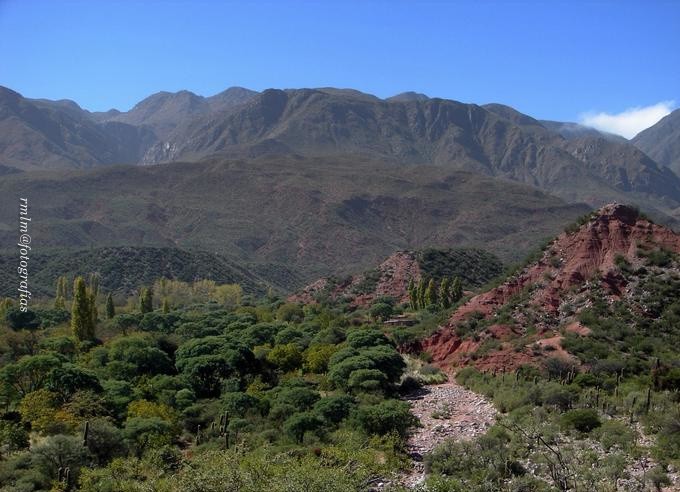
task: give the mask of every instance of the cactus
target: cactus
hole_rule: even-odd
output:
[[[83,434],[83,446],[86,447],[87,447],[87,443],[89,432],[89,421],[86,421],[85,424]]]
[[[650,408],[651,404],[651,387],[648,387],[646,398],[645,407],[645,412],[646,414],[649,413]]]
[[[634,396],[631,404],[630,415],[630,423],[632,423],[634,418],[635,408],[635,407],[637,400],[637,396]]]

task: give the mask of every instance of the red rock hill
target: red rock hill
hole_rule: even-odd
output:
[[[525,313],[530,311],[540,313],[539,321],[533,320],[538,330],[535,342],[541,345],[549,345],[554,355],[569,357],[561,348],[559,335],[555,330],[560,326],[567,326],[568,330],[584,333],[585,329],[573,320],[573,313],[566,314],[564,306],[582,291],[600,285],[605,295],[612,299],[625,295],[626,282],[617,264],[641,265],[639,251],[659,249],[680,252],[680,235],[641,216],[636,209],[618,204],[610,204],[590,215],[580,227],[560,235],[547,246],[539,260],[527,266],[500,286],[474,297],[454,312],[446,324],[422,343],[422,348],[431,354],[435,362],[446,367],[471,363],[483,369],[510,369],[536,360],[529,349],[522,350],[512,349],[503,341],[521,332]],[[522,296],[522,304],[514,309],[512,327],[494,323],[476,337],[463,339],[456,334],[456,328],[470,319],[471,315],[491,322],[500,309]],[[499,348],[473,360],[471,356],[485,340],[498,340]]]

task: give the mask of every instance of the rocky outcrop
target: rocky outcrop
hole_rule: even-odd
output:
[[[470,356],[486,338],[500,340],[489,327],[477,336],[477,342],[461,339],[456,333],[456,328],[467,321],[473,312],[479,318],[489,318],[516,296],[525,296],[524,305],[542,314],[544,321],[538,323],[538,338],[555,337],[554,329],[561,314],[560,309],[566,298],[576,292],[599,286],[611,299],[620,297],[626,288],[626,281],[620,270],[620,265],[628,264],[634,267],[642,265],[641,252],[663,249],[678,253],[680,249],[680,236],[669,229],[649,221],[634,208],[618,204],[610,204],[590,215],[580,227],[562,233],[545,248],[540,258],[527,266],[498,287],[473,297],[453,313],[445,325],[422,343],[422,347],[432,355],[434,361],[444,365],[470,362]],[[510,369],[532,360],[528,350],[512,351],[502,342],[500,348],[475,361],[474,365],[496,369]],[[560,356],[559,339],[550,348]],[[587,327],[571,326],[587,336]],[[521,313],[514,320],[522,325]]]

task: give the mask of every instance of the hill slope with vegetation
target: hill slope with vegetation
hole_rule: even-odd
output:
[[[211,160],[199,163],[181,163],[144,167],[109,167],[89,171],[61,173],[22,173],[5,176],[0,182],[0,242],[15,244],[15,208],[19,196],[29,196],[31,214],[36,217],[32,224],[33,236],[43,250],[49,247],[76,248],[123,246],[158,246],[207,251],[250,263],[288,266],[300,280],[299,287],[320,276],[368,269],[395,251],[429,247],[480,246],[507,260],[517,260],[545,237],[553,235],[565,224],[589,209],[583,205],[569,205],[536,189],[474,174],[448,171],[436,167],[396,168],[377,161],[357,158],[317,158],[268,157],[257,160]]]
[[[55,279],[61,276],[66,276],[71,279],[78,275],[99,274],[102,289],[117,295],[130,295],[143,285],[149,284],[158,278],[165,278],[186,281],[201,279],[213,280],[219,283],[237,283],[249,294],[265,294],[268,285],[282,290],[296,283],[295,275],[283,267],[271,267],[273,279],[263,278],[253,273],[241,264],[217,254],[198,251],[186,251],[175,248],[133,247],[129,246],[67,250],[46,250],[33,257],[31,263],[31,287],[34,297],[54,295]],[[11,276],[3,276],[0,280],[0,295],[11,296],[16,288],[14,280]],[[0,268],[9,272],[16,262],[16,255],[11,252],[0,255]],[[259,268],[266,274],[267,265],[263,265]],[[279,285],[276,281],[291,282]]]

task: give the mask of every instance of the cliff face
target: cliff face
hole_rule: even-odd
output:
[[[558,329],[567,326],[576,331],[584,332],[583,327],[575,326],[573,307],[595,289],[601,290],[609,302],[628,296],[627,288],[630,281],[625,278],[620,269],[626,264],[635,269],[643,265],[645,252],[663,250],[680,253],[680,236],[669,229],[655,224],[643,217],[633,208],[617,204],[611,204],[602,208],[576,229],[563,233],[550,243],[536,262],[532,263],[498,287],[473,297],[453,313],[445,325],[423,342],[422,347],[431,354],[435,362],[445,365],[473,363],[477,366],[496,369],[508,369],[533,360],[528,348],[510,351],[496,331],[507,335],[508,329],[499,330],[499,325],[492,324],[476,335],[477,342],[466,340],[457,334],[461,325],[469,324],[471,319],[485,320],[486,324],[492,323],[501,310],[510,311],[514,322],[512,329],[519,333],[530,324],[538,328],[534,342],[550,346],[555,355],[569,356],[561,349]],[[497,349],[473,361],[469,357],[486,340],[497,340]]]

